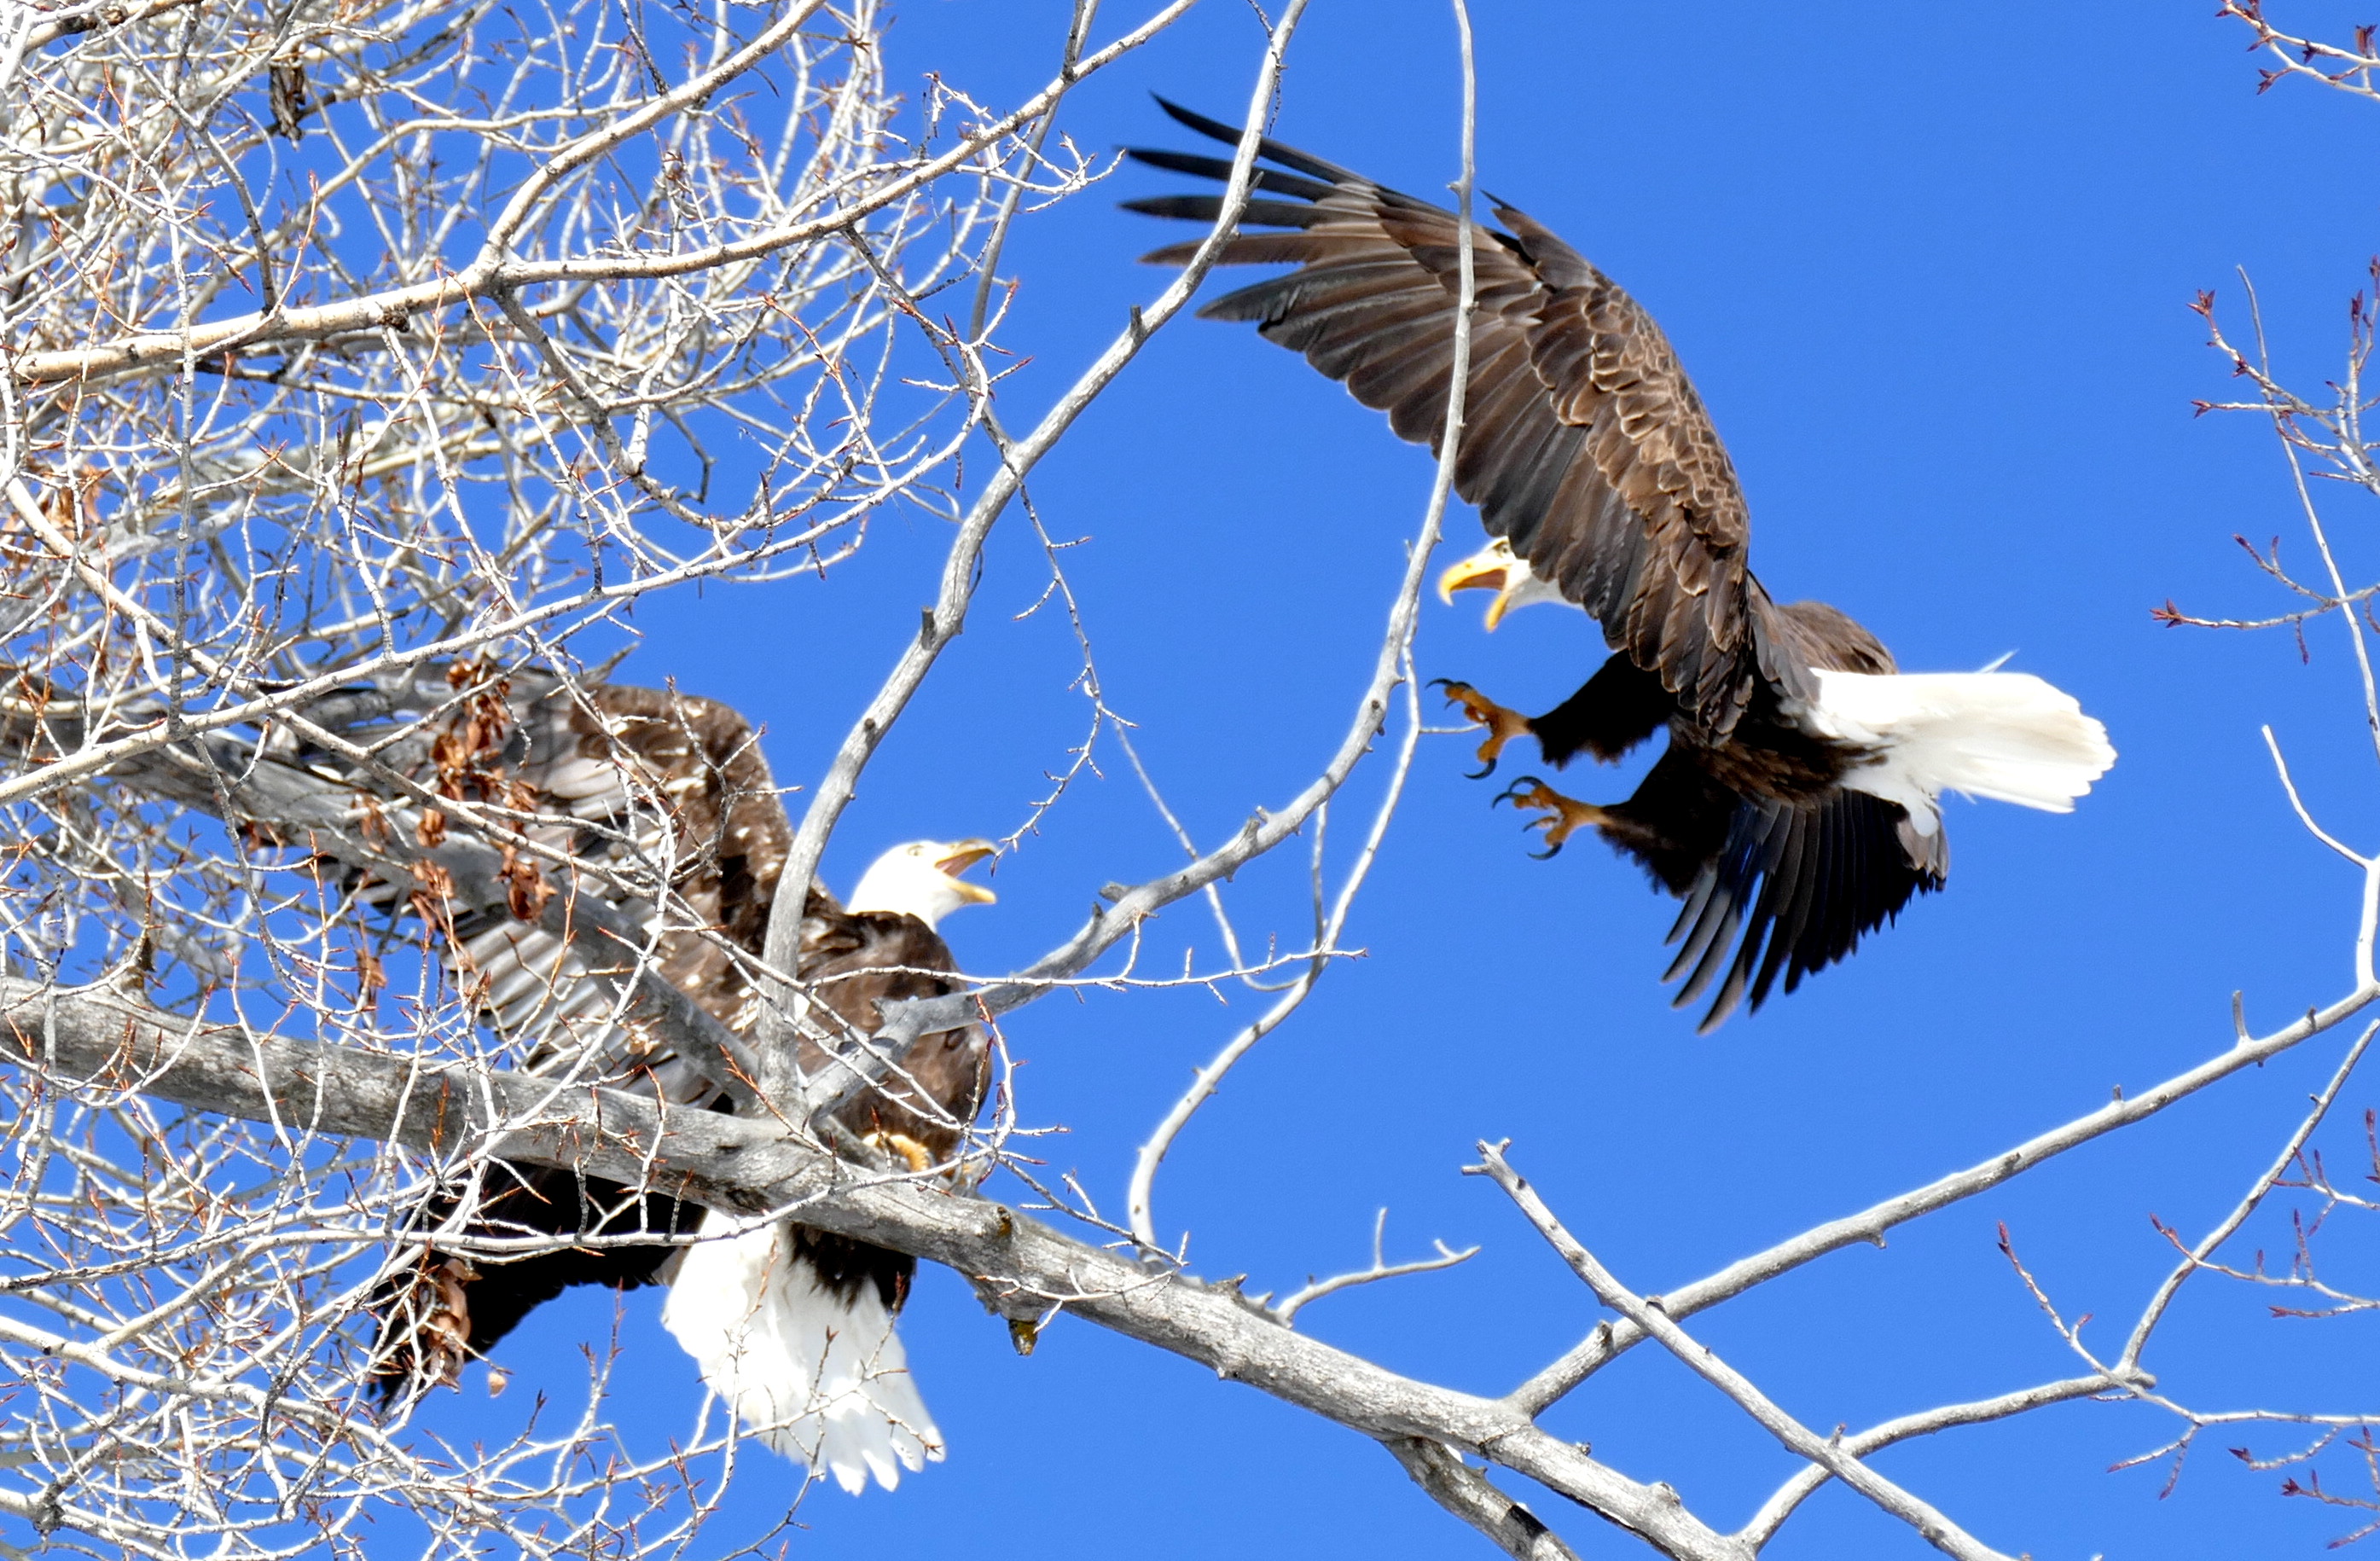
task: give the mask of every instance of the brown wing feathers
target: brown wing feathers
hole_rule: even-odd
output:
[[[1611,646],[1659,678],[1694,717],[1715,734],[1730,731],[1751,697],[1757,674],[1744,548],[1748,520],[1731,466],[1665,337],[1631,297],[1522,212],[1497,208],[1512,233],[1477,227],[1475,258],[1480,304],[1457,490],[1536,571],[1598,619]],[[1243,221],[1292,231],[1243,233],[1225,245],[1220,264],[1292,263],[1299,269],[1223,296],[1201,310],[1207,318],[1251,321],[1388,417],[1400,438],[1434,446],[1441,431],[1453,357],[1451,298],[1457,288],[1457,219],[1450,212],[1268,139],[1260,190],[1294,199],[1258,201]],[[1127,205],[1160,216],[1212,222],[1220,198],[1171,196]],[[1220,179],[1230,166],[1220,159],[1134,150],[1135,159],[1174,171]],[[1218,140],[1236,141],[1236,130],[1169,103],[1168,114]],[[1194,245],[1155,250],[1148,260],[1179,264]]]
[[[943,996],[961,988],[941,973],[955,974],[956,966],[945,940],[914,917],[888,912],[846,912],[822,890],[813,888],[804,919],[800,974],[803,981],[847,1026],[871,1033],[882,1023],[881,1005],[899,1000]],[[989,1056],[980,1029],[971,1026],[922,1037],[903,1066],[905,1077],[857,1097],[840,1114],[844,1124],[861,1135],[881,1132],[907,1137],[941,1161],[953,1154],[988,1083]],[[816,1045],[805,1037],[801,1057],[806,1069],[815,1069],[825,1060]]]
[[[757,955],[791,830],[749,729],[733,709],[661,691],[601,684],[580,696],[557,684],[498,697],[458,762],[455,723],[427,737],[427,754],[446,784],[480,792],[541,816],[529,833],[584,860],[610,865],[670,861],[674,889],[687,909]],[[626,1289],[654,1282],[674,1250],[665,1240],[698,1225],[700,1214],[671,1197],[558,1169],[495,1164],[467,1211],[468,1191],[433,1192],[412,1217],[415,1229],[447,1229],[477,1240],[565,1236],[612,1239],[506,1259],[428,1249],[382,1281],[380,1397],[392,1400],[415,1384],[452,1379],[465,1359],[482,1357],[532,1310],[574,1286],[596,1283]],[[645,1056],[604,1022],[610,1003],[560,941],[528,923],[463,912],[451,917],[459,977],[477,985],[486,1021],[514,1041],[533,1043],[524,1065],[529,1071],[592,1051],[603,1074],[651,1071],[665,1095],[691,1105],[708,1097],[709,1086],[685,1063]],[[744,1027],[751,993],[742,967],[698,930],[663,930],[656,950],[659,972],[725,1024]],[[402,766],[422,745],[419,740],[395,744],[391,758]]]

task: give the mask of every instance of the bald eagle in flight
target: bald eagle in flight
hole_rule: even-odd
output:
[[[671,1196],[562,1169],[494,1163],[478,1187],[434,1192],[408,1221],[420,1240],[381,1278],[377,1386],[384,1401],[457,1377],[465,1361],[483,1357],[534,1308],[575,1285],[673,1285],[662,1320],[746,1427],[778,1450],[855,1493],[942,1458],[943,1441],[909,1375],[894,1324],[916,1268],[915,1258],[790,1222],[744,1232]],[[405,710],[417,730],[386,749],[389,761],[459,798],[486,799],[534,817],[526,832],[590,865],[665,873],[688,918],[650,925],[658,973],[734,1032],[753,1032],[759,997],[752,981],[792,830],[751,730],[731,708],[670,692],[601,684],[579,691],[533,675],[498,684],[432,721]],[[601,1080],[690,1106],[730,1107],[692,1065],[613,1024],[614,997],[587,968],[583,953],[527,918],[443,907],[447,962],[487,1025],[527,1054],[528,1070]],[[868,1034],[882,1023],[881,1004],[957,991],[954,962],[937,924],[952,911],[995,896],[957,875],[995,850],[989,841],[917,841],[882,853],[843,903],[814,884],[805,902],[797,977],[836,1022]],[[922,1037],[894,1076],[839,1109],[840,1125],[914,1171],[950,1170],[985,1095],[990,1058],[983,1030],[972,1025]],[[823,1053],[806,1036],[801,1062],[816,1068]],[[504,1241],[541,1249],[507,1258]]]
[[[1667,749],[1626,801],[1593,805],[1526,777],[1499,798],[1538,812],[1549,852],[1590,826],[1684,905],[1670,935],[1681,1007],[1715,987],[1701,1030],[1847,956],[1861,937],[1945,880],[1949,855],[1937,798],[1946,789],[2062,813],[2114,762],[2103,727],[2060,690],[2022,672],[1902,674],[1876,636],[1831,605],[1775,602],[1748,566],[1748,510],[1728,454],[1667,339],[1641,306],[1562,241],[1514,208],[1495,204],[1503,231],[1474,224],[1477,310],[1455,485],[1495,540],[1445,576],[1446,588],[1493,587],[1489,627],[1510,608],[1545,600],[1574,606],[1598,623],[1610,656],[1577,693],[1544,716],[1527,717],[1456,683],[1449,696],[1488,732],[1479,754],[1491,770],[1503,746],[1526,734],[1555,767],[1583,753],[1610,763],[1666,729]],[[1450,392],[1460,247],[1455,214],[1268,139],[1250,200],[1218,264],[1285,264],[1294,269],[1208,303],[1202,317],[1252,322],[1388,417],[1401,438],[1438,448]],[[1212,224],[1222,203],[1212,194],[1134,200],[1127,210]],[[1221,181],[1232,164],[1219,157],[1135,148],[1130,156],[1156,168]],[[1239,130],[1160,100],[1174,120],[1215,140],[1237,143]],[[1184,264],[1197,246],[1185,242],[1145,256],[1154,263]]]

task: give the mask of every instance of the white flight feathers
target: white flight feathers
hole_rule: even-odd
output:
[[[753,1436],[792,1459],[832,1477],[848,1494],[859,1494],[871,1476],[887,1490],[897,1488],[902,1470],[916,1471],[944,1457],[944,1443],[907,1370],[905,1348],[871,1280],[848,1302],[824,1287],[809,1264],[788,1261],[789,1228],[780,1224],[722,1237],[734,1221],[713,1210],[703,1221],[703,1240],[687,1250],[664,1307],[662,1323],[698,1364],[701,1374]]]
[[[1818,734],[1873,750],[1876,756],[1844,774],[1842,785],[1900,805],[1919,835],[1932,835],[1939,825],[1938,794],[1947,790],[2052,812],[2067,812],[2117,758],[2102,723],[2083,713],[2076,699],[2030,673],[2001,672],[1873,675],[1820,670],[1820,698],[1796,715],[1800,723]]]

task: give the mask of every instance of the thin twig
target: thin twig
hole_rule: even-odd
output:
[[[1376,1216],[1371,1264],[1366,1268],[1312,1281],[1273,1306],[1274,1315],[1286,1326],[1293,1326],[1295,1317],[1305,1306],[1342,1290],[1397,1277],[1451,1268],[1476,1255],[1482,1249],[1476,1245],[1458,1251],[1449,1248],[1443,1240],[1436,1240],[1437,1256],[1390,1265],[1385,1260],[1384,1242],[1387,1210],[1384,1206]]]

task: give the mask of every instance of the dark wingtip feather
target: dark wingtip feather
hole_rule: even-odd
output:
[[[1742,992],[1741,978],[1731,978],[1730,986],[1724,988],[1710,1009],[1695,1025],[1694,1034],[1699,1037],[1706,1037],[1716,1033],[1736,1010]],[[1750,1006],[1754,1011],[1761,1005],[1756,998]]]
[[[1152,91],[1151,96],[1164,113],[1184,127],[1220,141],[1236,144],[1241,134],[1238,128],[1198,113]]]
[[[1169,218],[1188,218],[1196,213],[1184,210],[1185,203],[1203,201],[1212,206],[1220,198],[1208,196],[1175,196],[1137,198],[1119,202],[1119,209],[1137,214]]]
[[[1265,137],[1259,140],[1259,156],[1285,167],[1330,183],[1348,182],[1369,185],[1367,180],[1347,169]],[[1152,92],[1152,96],[1162,110],[1184,126],[1211,139],[1236,146],[1243,133],[1240,128],[1208,117]]]
[[[1229,159],[1155,148],[1127,147],[1123,152],[1128,159],[1159,169],[1227,183],[1233,163]],[[1254,188],[1318,201],[1335,192],[1335,185],[1273,169],[1255,169]]]
[[[1119,203],[1122,210],[1163,218],[1213,223],[1221,215],[1222,196],[1186,194],[1139,198]],[[1239,218],[1242,225],[1301,229],[1312,226],[1327,215],[1314,206],[1266,200],[1247,200]]]

